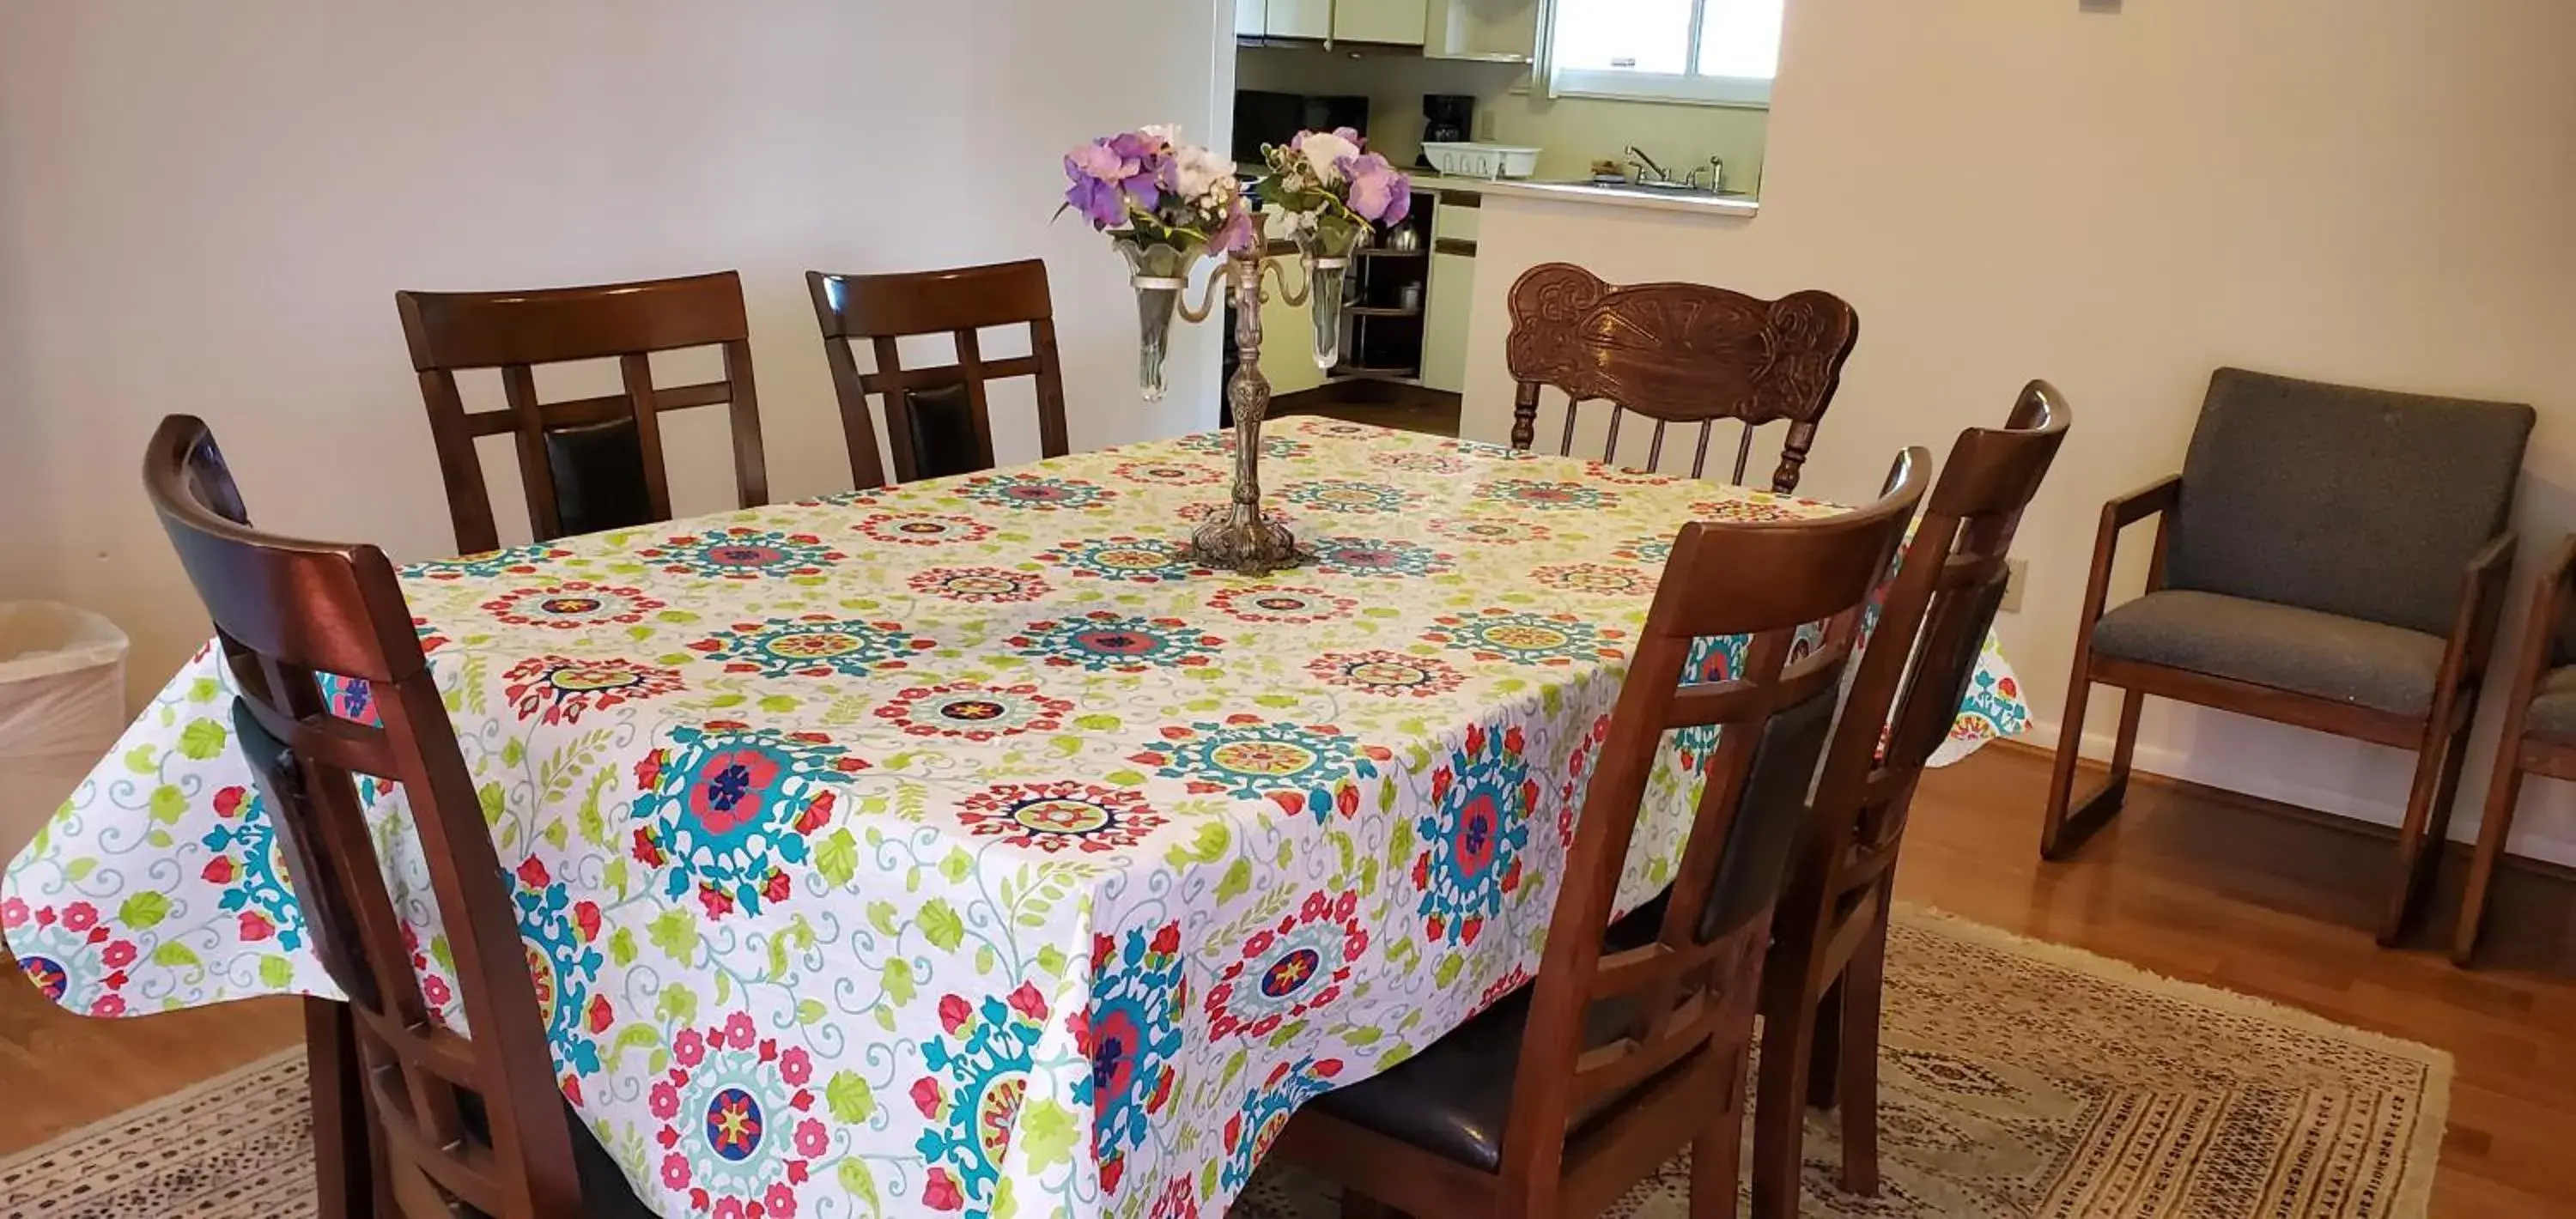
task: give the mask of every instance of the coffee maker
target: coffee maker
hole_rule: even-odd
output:
[[[1465,142],[1471,138],[1475,100],[1473,95],[1426,94],[1423,98],[1424,129],[1422,139],[1423,143]],[[1417,156],[1417,167],[1431,168],[1427,156]]]

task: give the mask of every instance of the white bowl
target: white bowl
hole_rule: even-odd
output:
[[[1527,178],[1536,172],[1540,148],[1469,142],[1431,142],[1423,145],[1423,152],[1437,170],[1446,175],[1492,179],[1499,178]]]

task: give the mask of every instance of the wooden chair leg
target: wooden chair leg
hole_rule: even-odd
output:
[[[2507,722],[2508,734],[2499,746],[2497,761],[2488,791],[2475,852],[2457,920],[2451,954],[2455,964],[2465,967],[2473,964],[2478,940],[2482,933],[2493,876],[2508,839],[2525,773],[2520,766],[2520,723]]]
[[[2395,876],[2376,938],[2382,946],[2394,946],[2407,930],[2441,856],[2452,802],[2464,759],[2467,719],[2464,715],[2460,732],[2433,735],[2431,729],[2418,756],[2404,819],[2400,827]],[[2437,716],[2449,709],[2436,706]]]
[[[1838,1072],[1843,1161],[1840,1181],[1845,1192],[1873,1197],[1879,1188],[1878,1134],[1878,1055],[1889,900],[1881,894],[1874,924],[1847,966],[1840,984],[1844,996],[1839,1042],[1842,1054]]]
[[[1848,986],[1844,978],[1837,978],[1816,1005],[1808,1051],[1809,1067],[1807,1102],[1811,1107],[1828,1110],[1836,1107],[1839,1095],[1838,1081],[1848,1000]]]
[[[1746,1077],[1748,1050],[1740,1048],[1722,1074],[1725,1086],[1719,1095],[1723,1103],[1711,1107],[1708,1121],[1697,1134],[1691,1150],[1692,1162],[1689,1219],[1734,1219],[1738,1212],[1742,1154],[1742,1128],[1750,1081]]]
[[[1755,1133],[1752,1169],[1752,1214],[1755,1219],[1796,1219],[1803,1176],[1803,1133],[1816,1008],[1800,991],[1799,979],[1791,976],[1765,1006],[1754,1117]]]
[[[2122,808],[2133,762],[2136,738],[2145,696],[2137,691],[2124,691],[2109,772],[2103,787],[2070,808],[2074,780],[2080,756],[2086,698],[2070,693],[2057,749],[2042,845],[2042,857],[2052,860],[2067,859]],[[2088,666],[2079,668],[2072,690],[2090,691]]]
[[[364,1105],[362,1075],[349,1011],[345,1003],[308,997],[303,1002],[319,1219],[363,1219],[377,1213],[369,1124]]]

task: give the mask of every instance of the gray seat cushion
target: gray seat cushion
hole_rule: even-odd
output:
[[[2434,635],[2286,605],[2201,592],[2168,590],[2150,594],[2107,612],[2097,623],[2092,647],[2097,655],[2174,667],[2406,715],[2428,713],[2447,641]]]
[[[2527,712],[2526,731],[2546,732],[2555,735],[2576,737],[2576,665],[2552,669],[2544,675]]]
[[[2214,374],[2187,457],[2168,559],[2168,587],[2281,603],[2446,637],[2452,627],[2466,563],[2506,525],[2533,413],[2529,406],[2364,390],[2222,368]]]

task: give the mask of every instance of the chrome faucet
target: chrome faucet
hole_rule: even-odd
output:
[[[1629,163],[1631,180],[1639,183],[1671,182],[1670,176],[1661,166],[1639,148],[1632,145],[1624,149]]]

